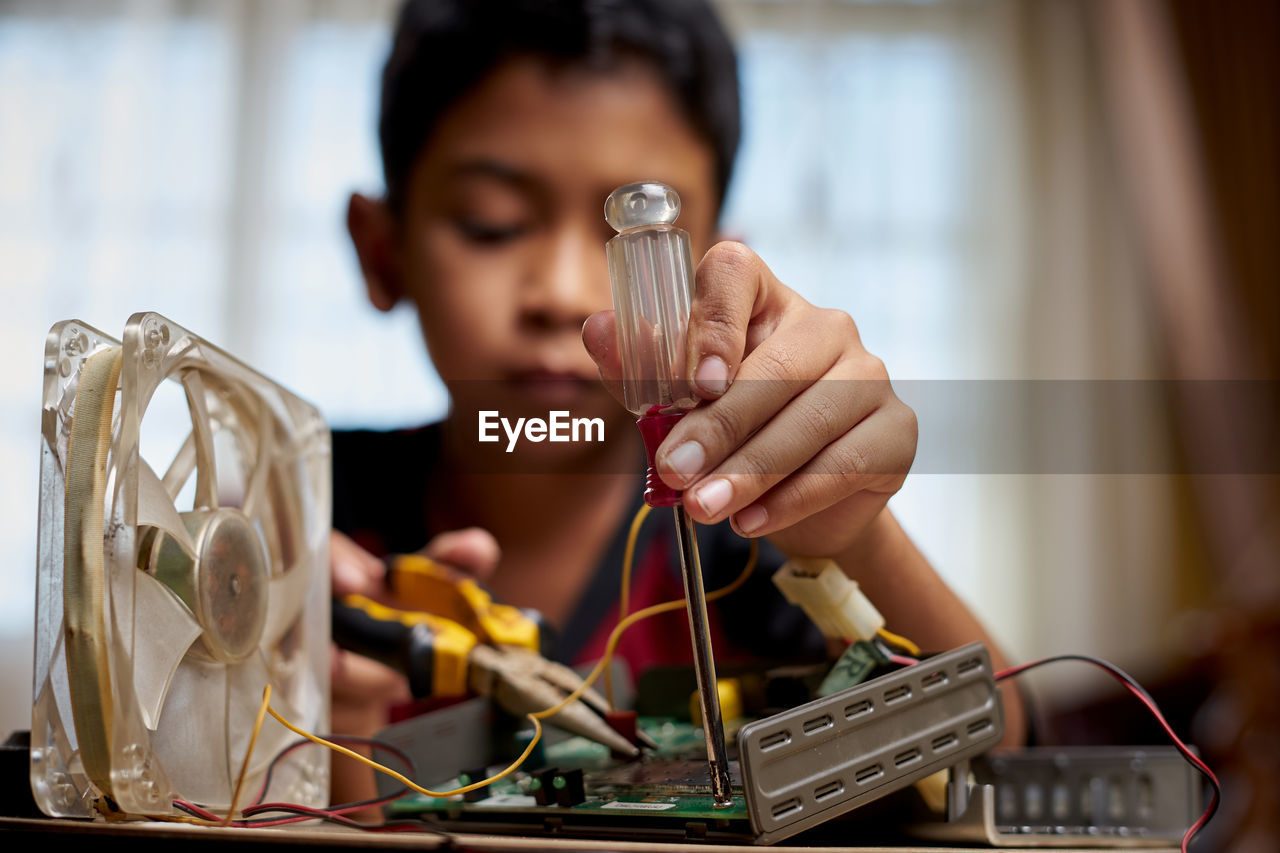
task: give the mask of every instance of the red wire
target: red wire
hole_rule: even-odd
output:
[[[239,828],[256,828],[273,827],[319,819],[329,819],[351,827],[369,831],[395,831],[422,830],[421,824],[406,824],[402,826],[394,824],[364,824],[343,816],[345,812],[377,804],[371,803],[332,810],[321,809],[304,806],[299,804],[283,803],[259,805],[257,811],[279,810],[293,812],[289,816],[273,819],[237,820],[231,821],[228,825]],[[188,801],[175,799],[174,803],[200,818],[221,823],[223,818]]]
[[[318,809],[285,802],[273,803],[260,803],[246,809],[242,813],[247,817],[264,812],[275,811],[299,811],[306,810],[317,813],[321,816],[340,816],[366,808],[381,806],[402,797],[403,793],[398,792],[374,800],[366,801],[338,808]]]
[[[1011,667],[995,673],[994,678],[997,682],[1020,674],[1030,669],[1047,663],[1069,660],[1076,660],[1092,664],[1106,671],[1124,685],[1149,711],[1184,758],[1210,781],[1213,791],[1213,795],[1210,804],[1201,817],[1190,826],[1184,835],[1181,844],[1182,853],[1187,853],[1189,841],[1208,821],[1217,810],[1220,799],[1220,783],[1212,770],[1182,740],[1174,731],[1150,695],[1129,675],[1112,664],[1089,656],[1072,654],[1051,657]]]
[[[221,822],[222,818],[188,801],[175,798],[174,803],[182,808],[203,819]]]
[[[271,810],[276,806],[293,813],[291,816],[274,819],[256,820],[251,823],[246,822],[242,825],[256,827],[271,827],[320,818],[330,819],[351,827],[364,828],[364,825],[344,816],[336,811],[309,807],[298,804],[269,804],[260,806],[259,810],[264,811]]]
[[[274,757],[273,763],[281,760],[304,745],[310,744],[310,740],[300,739],[285,748]],[[263,781],[257,793],[248,806],[251,807],[260,803],[267,792],[268,779],[265,775]]]
[[[1209,807],[1185,832],[1181,845],[1182,853],[1187,853],[1190,840],[1211,818],[1218,808],[1220,797],[1220,783],[1213,771],[1190,749],[1174,731],[1150,695],[1128,674],[1108,662],[1087,656],[1071,654],[1050,657],[1007,668],[994,674],[996,682],[1017,676],[1033,668],[1052,662],[1077,660],[1098,666],[1123,684],[1127,690],[1147,708],[1185,759],[1209,780],[1213,789],[1213,795]],[[255,813],[280,808],[295,813],[279,819],[230,822],[235,826],[272,827],[320,818],[326,818],[361,829],[376,831],[394,831],[401,828],[393,825],[365,825],[344,816],[346,812],[378,804],[374,802],[330,810],[310,808],[296,804],[266,804],[256,803],[251,807]],[[222,821],[220,817],[187,801],[175,799],[175,803],[202,818],[213,821]],[[892,653],[889,658],[894,664],[909,665],[919,662],[914,659]],[[299,743],[287,748],[278,758],[303,744]],[[384,799],[388,801],[398,798],[398,794]],[[259,798],[264,794],[264,790],[258,793]]]

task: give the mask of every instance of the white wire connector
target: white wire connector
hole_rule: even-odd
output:
[[[832,560],[819,558],[797,558],[787,561],[773,576],[773,581],[790,604],[799,605],[826,637],[847,641],[855,638],[870,641],[885,624],[885,620],[866,596],[861,592],[857,583],[846,576]]]

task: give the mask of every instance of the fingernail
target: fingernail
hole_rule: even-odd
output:
[[[768,519],[767,509],[757,504],[740,511],[735,518],[736,525],[741,533],[749,535],[762,527]]]
[[[717,397],[723,395],[727,390],[729,383],[728,365],[719,356],[711,355],[703,358],[699,363],[694,375],[694,382],[703,392]]]
[[[699,442],[690,440],[683,443],[666,455],[665,465],[680,478],[682,484],[690,482],[702,469],[705,464],[705,453]]]
[[[705,513],[710,517],[714,517],[728,505],[732,497],[732,487],[728,479],[718,478],[697,489],[694,493],[694,498]]]

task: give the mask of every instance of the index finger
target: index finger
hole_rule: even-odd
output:
[[[686,339],[686,351],[690,385],[699,396],[709,401],[724,395],[736,375],[743,359],[754,343],[748,336],[760,338],[767,336],[772,304],[779,288],[777,280],[758,255],[740,243],[722,241],[711,248],[698,265],[695,275],[695,287]],[[766,320],[763,327],[752,328],[752,320]]]
[[[493,535],[484,529],[475,527],[437,534],[419,553],[448,568],[484,581],[492,577],[501,559],[501,549]]]

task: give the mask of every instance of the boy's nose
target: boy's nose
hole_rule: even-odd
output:
[[[590,314],[609,305],[608,273],[604,249],[597,233],[591,234],[583,233],[585,229],[565,227],[552,232],[533,269],[529,270],[526,284],[521,293],[521,319],[529,328],[548,329],[571,328],[576,334]]]

